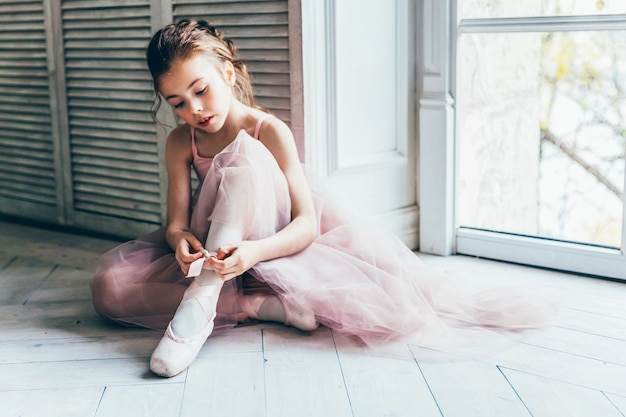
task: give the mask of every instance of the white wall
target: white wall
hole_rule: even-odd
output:
[[[327,179],[331,190],[358,215],[371,219],[399,236],[411,247],[417,247],[416,140],[415,133],[415,81],[416,68],[414,58],[415,15],[414,2],[407,0],[302,0],[305,125],[305,158],[308,165]]]

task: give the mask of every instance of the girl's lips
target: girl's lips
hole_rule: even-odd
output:
[[[209,116],[211,117],[204,118],[199,120],[198,123],[200,126],[205,127],[209,126],[213,118],[213,116]]]

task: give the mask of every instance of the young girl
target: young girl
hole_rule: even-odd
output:
[[[418,341],[422,346],[441,347],[465,330],[495,328],[511,331],[544,326],[555,313],[551,303],[522,296],[516,289],[461,289],[460,281],[426,266],[397,239],[358,224],[318,193],[312,193],[299,161],[290,128],[255,105],[248,75],[244,64],[236,58],[236,47],[207,22],[183,20],[157,31],[147,48],[147,58],[159,104],[165,99],[182,122],[167,138],[166,159],[168,174],[167,227],[113,249],[101,258],[91,285],[95,310],[105,318],[129,325],[166,330],[149,363],[154,373],[169,377],[180,373],[193,361],[214,328],[231,327],[251,319],[277,321],[308,331],[315,329],[319,323],[371,344],[400,339]],[[201,181],[197,190],[191,194],[191,167]]]

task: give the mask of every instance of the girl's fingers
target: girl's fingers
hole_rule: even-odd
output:
[[[236,251],[237,247],[236,245],[225,245],[227,246],[222,246],[218,248],[216,256],[218,260],[223,260],[228,258],[232,256],[235,251]]]
[[[190,242],[190,245],[193,249],[195,253],[202,253],[206,251],[206,250],[202,244],[197,240],[195,240]]]
[[[237,272],[237,260],[229,257],[224,260],[220,260],[214,256],[211,256],[209,259],[210,264],[214,270],[222,274],[233,273]]]
[[[208,258],[212,268],[223,280],[229,280],[238,276],[242,273],[238,267],[236,263],[231,264],[231,262],[222,261],[215,258],[215,256]]]
[[[181,261],[184,263],[189,264],[204,256],[204,254],[200,252],[196,252],[196,253],[186,255],[182,255],[181,257]]]

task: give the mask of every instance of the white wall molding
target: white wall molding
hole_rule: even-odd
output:
[[[424,75],[431,80],[440,78],[445,68],[442,64],[445,64],[445,43],[446,39],[439,36],[433,36],[441,23],[446,19],[444,14],[447,0],[442,1],[434,0],[423,0],[422,16],[423,34],[423,59]],[[435,86],[429,85],[429,89]]]
[[[413,21],[410,17],[413,11],[406,0],[398,0],[395,2],[396,10],[396,49],[395,51],[397,64],[396,71],[396,90],[398,93],[396,97],[396,124],[397,130],[396,134],[397,140],[396,145],[396,150],[399,155],[407,157],[411,157],[409,141],[413,139],[412,131],[410,128],[410,121],[414,119],[409,115],[415,111],[411,103],[414,99],[413,91],[415,91],[414,85],[410,84],[411,76],[409,73],[409,68],[416,69],[411,60],[414,56],[407,54],[411,47],[410,39],[414,36],[409,23]],[[399,92],[408,92],[408,94],[402,94]]]
[[[455,43],[452,38],[453,29],[451,23],[454,14],[450,12],[456,3],[452,0],[423,0],[421,21],[423,26],[422,47],[423,71],[422,93],[419,106],[419,153],[420,157],[418,174],[419,186],[420,221],[420,251],[441,255],[448,255],[455,252],[454,182],[455,162],[455,104],[453,92],[454,58]]]
[[[334,27],[334,0],[302,0],[302,22],[304,110],[304,137],[305,163],[316,174],[324,176],[328,174],[330,155],[328,145],[329,140],[336,135],[336,125],[334,117],[334,49],[332,39]]]
[[[415,206],[405,208],[401,208],[370,217],[371,222],[378,227],[397,236],[404,244],[410,248],[415,248],[418,246],[419,226],[419,208]]]

